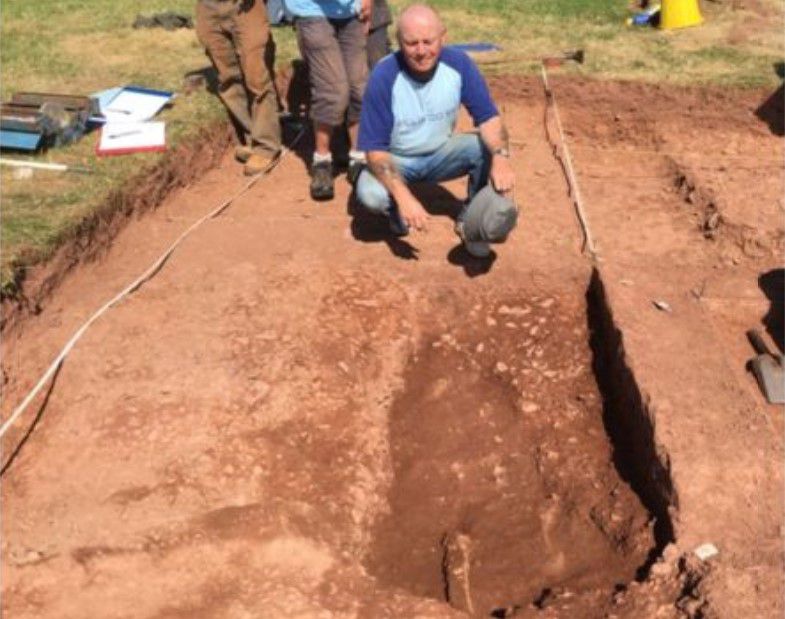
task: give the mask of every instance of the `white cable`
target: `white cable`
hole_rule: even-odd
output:
[[[0,439],[37,395],[46,383],[50,380],[77,342],[92,324],[111,307],[138,288],[156,274],[177,247],[188,235],[205,221],[217,216],[259,180],[277,167],[287,154],[291,152],[291,148],[283,148],[280,156],[267,168],[250,179],[242,188],[212,211],[203,216],[186,229],[146,271],[93,314],[74,334],[65,345],[34,387],[8,418],[0,427]],[[302,128],[293,141],[292,145],[296,144],[305,132]]]
[[[588,221],[583,208],[581,196],[565,136],[560,119],[555,98],[551,90],[548,82],[546,69],[544,64],[541,64],[541,72],[546,94],[548,101],[552,103],[553,111],[560,137],[568,179],[573,196],[574,205],[584,237],[584,249],[590,253],[592,258],[596,258],[596,251],[591,233],[589,228]]]

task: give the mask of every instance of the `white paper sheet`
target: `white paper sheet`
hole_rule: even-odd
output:
[[[124,123],[114,122],[107,122],[101,130],[101,136],[96,152],[101,155],[120,154],[164,149],[166,144],[165,137],[165,121],[149,121],[147,122],[128,122]]]

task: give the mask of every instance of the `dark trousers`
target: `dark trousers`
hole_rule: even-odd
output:
[[[371,30],[368,35],[367,44],[368,65],[371,70],[380,60],[391,52],[391,48],[386,25]]]

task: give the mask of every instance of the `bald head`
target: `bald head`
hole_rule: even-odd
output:
[[[432,73],[438,61],[445,38],[446,31],[441,20],[435,10],[425,4],[414,4],[404,10],[398,19],[397,35],[399,46],[409,70],[417,76],[427,77]]]
[[[427,28],[436,30],[440,33],[444,33],[444,27],[439,16],[433,8],[423,4],[415,4],[406,8],[401,14],[398,21],[398,35],[415,28]]]

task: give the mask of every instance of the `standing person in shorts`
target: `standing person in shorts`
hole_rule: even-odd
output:
[[[311,94],[311,115],[314,125],[315,147],[311,168],[310,196],[316,200],[331,200],[334,196],[333,168],[330,141],[335,128],[347,123],[349,138],[349,176],[365,163],[364,153],[355,150],[362,99],[367,79],[367,58],[366,49],[367,31],[371,14],[371,0],[285,0],[286,10],[293,16],[301,54],[308,65]]]
[[[235,157],[244,164],[244,173],[249,176],[262,172],[279,156],[281,149],[281,133],[278,115],[279,107],[272,77],[272,68],[274,60],[274,47],[264,2],[260,0],[198,0],[196,7],[196,34],[218,74],[218,94],[240,131],[242,144],[235,149]]]

